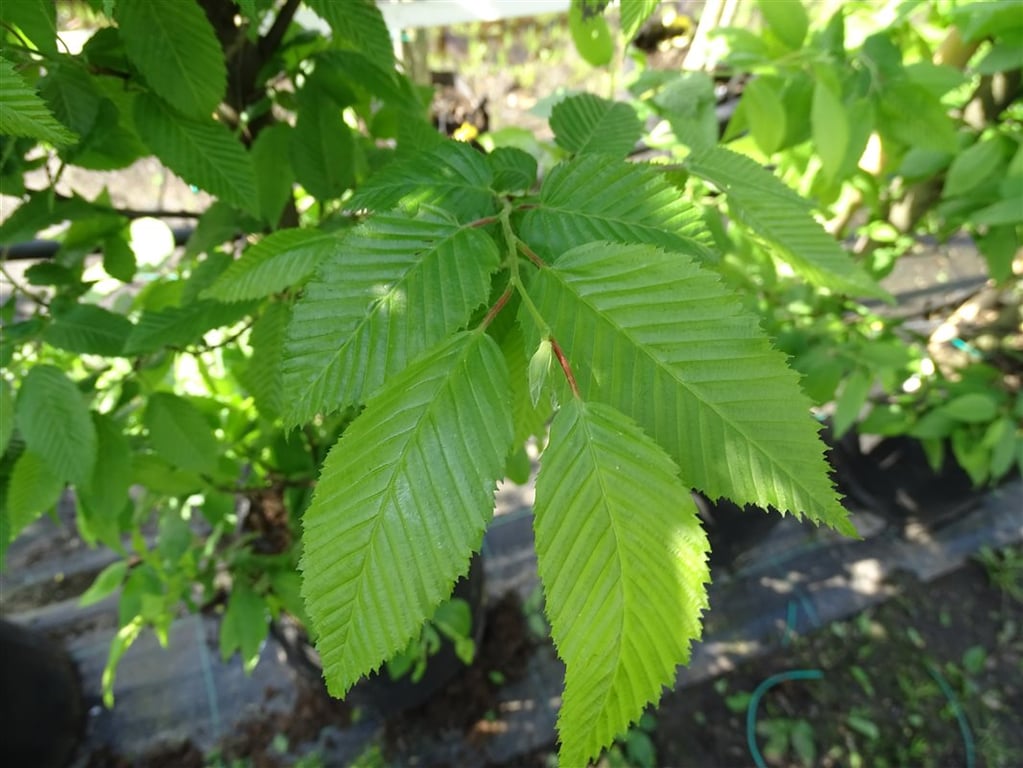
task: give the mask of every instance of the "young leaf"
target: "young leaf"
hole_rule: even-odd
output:
[[[569,29],[578,53],[592,66],[604,66],[611,62],[614,52],[614,43],[599,3],[593,3],[586,0],[572,0],[569,10]]]
[[[11,539],[15,538],[27,526],[56,505],[64,488],[64,482],[53,469],[49,461],[31,450],[27,450],[19,456],[12,469],[6,492],[6,515]]]
[[[850,119],[841,100],[822,79],[817,79],[814,88],[811,115],[811,122],[813,141],[820,158],[825,177],[833,182],[839,179],[839,175],[844,165],[850,140]]]
[[[172,110],[159,99],[149,94],[141,94],[135,102],[134,119],[139,135],[149,148],[172,170],[185,180],[246,211],[258,214],[255,183],[251,160],[243,147],[224,126],[211,121],[190,119]]]
[[[355,183],[355,141],[351,130],[342,119],[341,108],[319,88],[313,88],[311,95],[304,91],[300,97],[300,111],[291,135],[290,158],[297,181],[319,200],[326,200],[339,197]]]
[[[127,340],[133,329],[132,323],[124,316],[91,304],[78,304],[67,312],[60,315],[44,332],[43,337],[46,342],[55,347],[82,354],[93,354],[113,357],[121,354]]]
[[[521,327],[516,321],[500,341],[501,348],[509,374],[514,431],[513,450],[520,449],[530,437],[542,438],[546,433],[546,426],[552,411],[551,399],[534,403],[529,386],[529,361],[526,354],[525,341]],[[526,474],[528,478],[529,471],[527,456]]]
[[[209,423],[197,408],[188,400],[169,393],[157,392],[150,397],[144,416],[144,422],[149,434],[149,442],[157,453],[173,465],[182,469],[198,472],[207,472],[214,468],[218,453],[218,444]]]
[[[797,50],[801,48],[809,27],[809,20],[800,0],[758,0],[758,7],[773,34],[790,50]]]
[[[842,391],[836,402],[833,423],[834,434],[837,439],[846,433],[857,421],[870,393],[874,377],[862,370],[856,370],[845,381]]]
[[[360,402],[410,361],[466,324],[473,310],[488,298],[491,274],[500,264],[495,242],[479,229],[463,227],[436,212],[425,212],[415,219],[399,213],[379,214],[351,232],[319,270],[295,306],[286,337],[283,371],[285,389],[289,398],[286,420],[293,425],[306,421],[320,411],[329,411]]]
[[[29,137],[49,142],[57,146],[61,146],[74,143],[77,137],[63,125],[55,119],[43,100],[32,90],[28,87],[14,68],[13,64],[5,59],[0,58],[0,135],[16,137]]]
[[[132,477],[132,459],[131,446],[120,425],[109,416],[92,412],[97,436],[97,454],[100,458],[95,464],[92,476],[88,484],[76,489],[78,503],[78,525],[83,533],[113,548],[118,548],[120,536],[120,516],[129,500],[129,493]]]
[[[471,552],[478,548],[493,508],[493,493],[512,442],[507,376],[498,346],[486,333],[460,333],[392,378],[368,403],[327,456],[311,505],[303,515],[303,594],[316,631],[327,686],[334,695],[342,696],[354,682],[405,646],[467,569]]]
[[[950,197],[965,194],[987,181],[1003,167],[1006,161],[1006,154],[1003,142],[998,138],[991,138],[976,143],[955,156],[948,169],[943,190],[943,197]]]
[[[560,759],[562,765],[584,765],[641,715],[645,706],[658,699],[663,687],[673,684],[676,665],[688,662],[690,643],[701,635],[701,613],[708,605],[705,585],[710,579],[706,558],[709,546],[690,494],[678,478],[678,468],[657,444],[629,418],[610,407],[571,398],[555,416],[537,480],[534,524],[538,564],[555,645],[566,666],[564,697],[557,726],[562,740]]]
[[[692,154],[685,159],[687,169],[727,193],[730,209],[755,233],[782,251],[782,257],[796,268],[798,272],[813,284],[854,295],[890,298],[849,256],[842,248],[810,215],[807,202],[799,197],[769,172],[747,158],[723,148],[713,147]]]
[[[625,103],[606,100],[592,94],[584,93],[568,97],[554,106],[551,114],[550,125],[558,145],[575,154],[602,154],[623,157],[633,149],[642,134],[643,127],[633,108]]]
[[[743,92],[742,105],[749,122],[750,130],[757,145],[768,156],[780,149],[786,133],[786,115],[779,91],[772,81],[763,77],[758,77],[748,83]]]
[[[520,236],[545,259],[554,260],[564,251],[583,242],[602,240],[626,243],[646,243],[700,257],[707,255],[705,227],[697,211],[653,168],[603,156],[587,155],[557,166],[544,180],[539,205],[526,213],[520,228]]]
[[[248,674],[254,669],[258,661],[260,652],[269,630],[266,601],[243,582],[236,581],[232,588],[222,623],[219,642],[221,657],[226,660],[237,650],[240,651],[244,669]]]
[[[99,602],[115,592],[122,584],[127,572],[128,564],[126,560],[118,560],[102,570],[88,589],[80,597],[78,603],[79,607],[86,607]]]
[[[183,114],[201,120],[208,120],[224,96],[227,80],[224,56],[213,28],[198,2],[153,2],[149,0],[118,0],[115,9],[115,17],[126,53],[153,91]]]
[[[82,484],[89,482],[96,459],[96,436],[94,427],[81,393],[59,368],[49,365],[36,365],[26,375],[20,387],[15,410],[16,423],[28,449],[48,464],[50,469],[59,480]]]
[[[227,302],[261,299],[302,283],[328,255],[340,247],[339,237],[313,230],[297,229],[282,229],[269,235],[246,249],[242,257],[231,264],[201,296]]]
[[[498,192],[522,192],[530,190],[536,181],[538,168],[536,159],[531,155],[523,150],[511,147],[499,147],[486,156],[493,173],[492,189]]]
[[[548,375],[552,367],[553,353],[552,342],[548,339],[542,339],[530,360],[528,368],[530,398],[535,408],[539,404],[541,395],[545,387]]]
[[[659,4],[659,0],[627,0],[620,4],[620,20],[622,34],[625,40],[632,40],[636,35],[644,23],[653,13]]]
[[[808,399],[800,392],[797,375],[786,365],[784,356],[771,348],[758,323],[716,279],[683,256],[649,247],[592,243],[569,250],[552,267],[540,270],[529,283],[529,293],[571,364],[582,398],[610,404],[636,420],[681,466],[683,482],[716,498],[727,496],[740,504],[778,507],[849,532],[853,530],[829,480]],[[528,313],[520,312],[520,320],[529,327]]]
[[[491,189],[492,174],[484,157],[467,144],[451,141],[444,141],[428,152],[416,153],[406,158],[399,158],[367,180],[350,201],[348,207],[354,210],[363,208],[375,211],[389,210],[402,203],[408,206],[430,204],[445,208],[458,215],[462,221],[468,221],[492,213],[495,209],[494,193]]]

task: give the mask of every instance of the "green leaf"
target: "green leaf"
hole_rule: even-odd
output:
[[[986,226],[993,227],[1005,225],[1018,225],[1023,224],[1023,208],[1019,204],[1020,200],[1016,199],[1004,199],[976,211],[970,218],[970,223],[975,226]]]
[[[202,121],[188,118],[172,110],[160,100],[148,94],[142,94],[135,102],[134,119],[139,135],[146,144],[167,166],[185,180],[246,211],[258,214],[255,182],[251,160],[243,147],[224,126],[208,120]]]
[[[116,549],[120,539],[120,517],[128,502],[132,478],[132,453],[130,444],[120,425],[110,416],[93,412],[93,419],[97,437],[97,455],[101,458],[96,462],[90,482],[75,491],[79,504],[78,516],[79,528],[86,535]]]
[[[283,373],[288,407],[285,420],[292,424],[302,423],[321,411],[329,412],[360,402],[410,361],[467,323],[472,313],[489,295],[491,273],[499,266],[500,258],[494,241],[479,229],[463,227],[436,212],[425,212],[415,219],[398,213],[379,214],[351,232],[322,266],[295,306],[286,339]]]
[[[317,199],[324,200],[338,198],[355,183],[355,141],[351,130],[343,121],[340,107],[319,88],[313,88],[311,95],[304,92],[299,99],[300,107],[297,120],[291,135],[290,148],[290,158],[297,181]]]
[[[966,194],[988,181],[1000,170],[1004,168],[1007,159],[1004,144],[997,136],[978,142],[956,155],[948,169],[942,194],[945,198]]]
[[[209,423],[200,411],[188,400],[170,393],[158,392],[150,396],[144,416],[144,422],[149,434],[149,441],[156,453],[176,467],[196,472],[208,472],[215,467],[219,451],[217,442]]]
[[[552,170],[544,181],[539,204],[524,216],[519,235],[545,259],[554,260],[564,251],[578,244],[595,240],[604,240],[625,243],[648,243],[702,258],[708,254],[705,226],[698,212],[653,167],[627,163],[616,158],[588,155],[563,163]]]
[[[249,674],[256,666],[263,643],[267,636],[269,628],[266,603],[263,597],[242,582],[234,581],[221,625],[219,645],[222,659],[227,660],[236,650],[240,651],[245,671]]]
[[[747,84],[743,92],[742,107],[748,119],[750,130],[757,145],[768,156],[780,149],[786,134],[786,115],[779,90],[771,80],[763,77],[758,77]]]
[[[58,146],[73,144],[77,137],[56,119],[39,96],[27,86],[15,69],[13,64],[5,59],[0,58],[0,136],[27,137],[45,141]]]
[[[800,0],[758,0],[757,5],[767,24],[772,33],[788,48],[794,51],[801,48],[809,27],[809,20]]]
[[[290,316],[289,306],[279,301],[270,304],[253,325],[250,340],[253,351],[249,367],[244,378],[244,383],[251,393],[260,414],[269,419],[274,419],[280,416],[285,409],[282,369],[283,353],[287,327]]]
[[[681,255],[650,247],[592,243],[569,250],[551,267],[538,271],[527,289],[571,365],[583,399],[607,403],[632,417],[680,464],[684,485],[700,489],[712,498],[728,497],[739,503],[800,513],[849,533],[854,532],[829,480],[809,400],[800,391],[797,374],[786,366],[784,355],[771,348],[755,316],[748,314],[716,278]],[[531,328],[529,313],[520,312],[520,321]]]
[[[961,422],[974,423],[982,423],[991,421],[998,415],[998,403],[994,397],[981,393],[971,393],[956,397],[940,407],[940,412],[945,416]]]
[[[257,187],[258,207],[262,219],[272,226],[277,226],[287,201],[291,198],[294,181],[294,173],[290,163],[283,162],[283,158],[288,156],[292,130],[291,126],[281,123],[262,129],[251,147],[251,155]]]
[[[632,40],[636,35],[644,23],[653,13],[659,5],[659,0],[625,0],[620,5],[620,20],[622,35],[627,40]]]
[[[159,494],[175,497],[182,497],[197,492],[202,486],[202,480],[197,474],[177,469],[160,457],[152,453],[135,453],[132,457],[132,482],[140,485]]]
[[[335,0],[306,0],[307,4],[316,14],[328,22],[333,32],[334,42],[345,48],[353,49],[365,55],[375,66],[385,71],[393,70],[394,66],[393,44],[384,18],[373,0],[346,0],[342,3]]]
[[[716,144],[719,136],[719,129],[713,81],[706,72],[684,72],[665,86],[654,98],[654,102],[668,120],[677,138],[691,148],[696,149]]]
[[[54,56],[58,53],[57,47],[56,12],[55,4],[46,0],[8,0],[0,4],[0,21],[17,29],[34,44],[39,51]]]
[[[635,147],[643,132],[643,127],[633,108],[627,104],[606,100],[589,93],[584,93],[568,97],[554,106],[550,118],[550,126],[555,135],[555,140],[558,145],[575,154],[601,154],[624,157]]]
[[[388,381],[350,426],[327,457],[310,506],[303,515],[303,595],[316,631],[327,686],[334,696],[342,696],[356,680],[405,647],[441,600],[449,596],[457,578],[466,573],[471,553],[479,548],[485,526],[492,515],[494,490],[512,441],[507,375],[497,344],[485,333],[460,333]]]
[[[96,458],[96,436],[94,427],[81,393],[59,368],[49,365],[37,365],[29,371],[20,387],[15,410],[16,423],[28,449],[49,464],[49,468],[58,479],[79,484],[86,484],[91,476]]]
[[[615,45],[600,6],[595,8],[588,0],[572,0],[569,10],[569,30],[578,53],[592,66],[603,66],[609,64],[613,57]]]
[[[153,2],[149,0],[118,0],[115,16],[125,51],[153,91],[183,114],[201,120],[208,120],[224,96],[227,80],[224,56],[214,31],[201,6],[195,2]]]
[[[128,563],[124,560],[118,560],[104,568],[97,576],[93,583],[80,597],[78,603],[79,607],[86,607],[99,602],[115,592],[122,584],[127,573]]]
[[[144,310],[124,347],[124,355],[139,355],[154,352],[166,347],[182,347],[200,342],[204,333],[215,327],[234,324],[246,316],[254,307],[253,303],[241,303],[223,304],[209,300],[197,300],[180,307],[172,306],[154,310]]]
[[[548,421],[552,413],[552,402],[550,397],[534,403],[529,385],[528,361],[526,353],[524,336],[520,325],[516,321],[501,339],[500,343],[509,375],[514,431],[513,451],[521,448],[530,437],[536,437],[542,440],[546,433]],[[530,470],[526,456],[527,467],[525,471],[527,478]]]
[[[16,461],[10,475],[6,492],[6,514],[11,540],[44,513],[50,510],[57,504],[64,487],[64,482],[54,470],[50,461],[31,450],[25,450]]]
[[[112,357],[120,355],[133,328],[132,323],[124,316],[91,304],[78,304],[67,312],[60,315],[43,333],[44,340],[52,346],[76,353],[102,355]]]
[[[489,214],[495,210],[494,194],[490,187],[493,177],[485,158],[468,144],[452,141],[444,141],[429,152],[418,152],[395,161],[370,177],[349,202],[348,208],[381,211],[396,207],[400,203],[409,207],[425,204],[433,204],[457,213],[464,222]]]
[[[135,255],[128,241],[123,234],[119,234],[106,238],[102,247],[103,255],[103,268],[110,276],[123,282],[129,282],[134,278],[137,268]]]
[[[839,180],[848,152],[850,140],[850,119],[840,98],[822,79],[818,79],[814,86],[811,119],[813,141],[820,158],[825,177],[832,182]]]
[[[731,211],[756,234],[780,250],[780,255],[811,283],[836,291],[859,296],[890,298],[809,214],[808,204],[769,172],[747,158],[719,146],[690,154],[685,161],[686,168],[727,194]]]
[[[835,438],[842,436],[857,421],[870,393],[873,377],[863,370],[855,370],[845,381],[842,391],[837,400],[833,420]]]
[[[553,347],[550,339],[542,339],[529,361],[528,373],[530,398],[535,408],[539,403],[542,393],[546,385],[548,376],[552,367],[553,355]]]
[[[522,192],[529,191],[536,182],[538,168],[536,159],[531,155],[523,150],[511,147],[499,147],[487,155],[487,161],[491,168],[493,175],[492,188],[498,192]]]
[[[100,107],[105,98],[82,67],[62,61],[53,67],[39,85],[40,94],[44,99],[56,118],[82,138],[88,136],[96,124],[100,111]]]
[[[956,127],[941,101],[923,86],[906,81],[894,81],[881,94],[879,128],[883,134],[892,137],[905,146],[954,153],[957,149]]]
[[[570,399],[555,417],[537,481],[534,523],[538,564],[555,645],[566,666],[564,694],[558,722],[562,745],[558,761],[564,765],[585,765],[642,715],[644,707],[658,699],[664,687],[673,685],[676,665],[688,662],[691,642],[701,636],[701,613],[709,606],[705,586],[711,578],[706,559],[709,547],[691,496],[678,477],[678,468],[657,444],[630,419],[609,406]]]
[[[15,400],[13,390],[7,379],[0,375],[0,458],[5,453],[13,435],[15,422]]]
[[[340,247],[339,237],[313,230],[286,229],[276,231],[246,249],[241,258],[233,262],[201,296],[227,302],[261,299],[302,283],[324,259]]]

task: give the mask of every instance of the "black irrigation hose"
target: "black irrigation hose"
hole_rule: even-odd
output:
[[[56,255],[62,244],[57,241],[42,239],[34,240],[0,247],[0,251],[5,261],[34,260],[42,260],[51,259]],[[172,228],[172,232],[175,246],[180,246],[185,244],[195,230],[194,226]],[[97,248],[93,253],[100,252]]]

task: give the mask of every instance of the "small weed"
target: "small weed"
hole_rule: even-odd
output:
[[[1002,550],[994,550],[988,547],[982,547],[976,558],[985,569],[989,580],[993,586],[1015,601],[1023,602],[1023,547],[1009,547]]]

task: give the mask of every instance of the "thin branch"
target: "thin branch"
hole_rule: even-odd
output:
[[[264,37],[259,40],[258,48],[261,58],[265,61],[274,53],[280,44],[300,4],[300,0],[288,0],[278,14],[273,24]]]
[[[555,339],[551,336],[550,340],[553,350],[565,375],[575,399],[581,399],[580,393],[573,373],[569,362]]]

